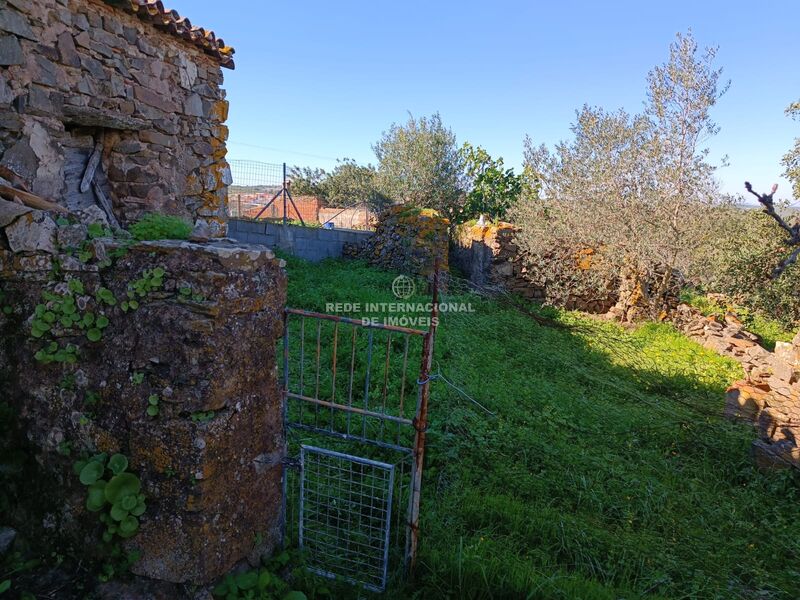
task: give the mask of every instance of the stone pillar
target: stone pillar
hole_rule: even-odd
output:
[[[91,553],[102,530],[97,513],[89,513],[85,506],[86,491],[72,471],[73,462],[83,454],[120,452],[129,458],[129,470],[140,478],[147,505],[138,532],[123,543],[142,552],[134,573],[172,582],[207,583],[229,570],[237,561],[270,549],[278,541],[281,527],[281,465],[284,437],[275,345],[281,334],[287,281],[280,262],[267,248],[222,241],[206,244],[172,241],[139,243],[122,252],[118,241],[85,238],[85,225],[60,226],[57,242],[90,250],[83,263],[71,253],[56,254],[35,250],[15,253],[6,243],[5,222],[0,225],[0,340],[0,378],[41,469],[51,489],[59,489],[48,509],[57,530],[74,538]],[[48,297],[71,297],[82,324],[85,314],[103,318],[102,338],[66,319],[62,326],[59,310]],[[37,305],[57,315],[49,331],[38,337],[31,335]],[[41,351],[52,344],[76,347],[76,360],[42,360]],[[18,227],[32,228],[36,222],[29,211],[12,221]]]

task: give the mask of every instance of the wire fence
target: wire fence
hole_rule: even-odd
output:
[[[246,160],[229,160],[232,177],[232,183],[229,187],[229,210],[230,216],[240,218],[254,218],[273,198],[282,193],[284,186],[285,165]],[[278,207],[273,203],[271,213],[263,217],[282,217],[279,211],[283,206],[282,201]]]
[[[234,218],[266,220],[285,220],[294,224],[352,229],[374,229],[376,221],[376,214],[370,203],[362,198],[355,197],[336,206],[327,206],[324,200],[315,196],[298,196],[292,192],[291,179],[286,164],[267,163],[249,160],[229,160],[233,182],[229,189],[229,215]]]

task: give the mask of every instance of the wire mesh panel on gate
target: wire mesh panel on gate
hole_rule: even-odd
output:
[[[388,566],[389,532],[394,484],[394,465],[319,448],[302,445],[301,450],[301,468],[299,538],[300,548],[307,551],[309,569],[321,575],[332,578],[340,577],[374,591],[383,591],[386,585]]]

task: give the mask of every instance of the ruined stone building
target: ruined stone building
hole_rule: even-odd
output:
[[[27,184],[30,192],[73,209],[106,204],[122,226],[147,212],[167,213],[207,223],[215,235],[224,234],[230,170],[225,160],[228,104],[222,87],[222,67],[233,69],[233,50],[211,32],[195,26],[157,0],[3,0],[0,4],[0,167],[7,167]]]
[[[0,432],[0,448],[24,449],[25,477],[16,506],[0,515],[0,525],[11,525],[31,540],[64,536],[87,558],[100,558],[105,550],[96,541],[116,535],[140,556],[131,572],[170,583],[213,581],[246,557],[256,560],[279,542],[283,517],[281,502],[284,442],[274,343],[281,334],[286,292],[284,265],[269,249],[222,240],[165,240],[136,243],[118,229],[109,236],[108,223],[124,226],[148,212],[177,215],[220,237],[226,233],[229,171],[225,158],[227,103],[222,87],[222,68],[233,68],[233,51],[211,32],[196,27],[157,0],[0,0],[0,390],[15,419]],[[105,506],[88,506],[85,484],[75,472],[76,459],[91,457],[106,472],[106,457],[120,453],[136,484],[126,494],[144,511],[126,515],[128,530],[98,519]]]

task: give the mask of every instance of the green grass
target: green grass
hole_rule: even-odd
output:
[[[558,598],[613,599],[654,598],[796,598],[800,589],[798,481],[791,473],[763,473],[756,470],[748,453],[754,429],[721,420],[725,386],[742,374],[739,366],[706,350],[664,325],[647,325],[632,331],[569,313],[549,312],[564,328],[544,327],[517,310],[471,295],[446,295],[444,299],[471,302],[476,312],[443,315],[436,343],[436,358],[444,375],[497,415],[492,417],[439,380],[433,384],[421,521],[421,553],[415,581],[393,584],[387,598]],[[315,265],[288,258],[289,306],[325,312],[327,302],[392,302],[391,283],[396,274],[376,270],[357,262],[328,261]]]
[[[130,232],[135,240],[140,241],[171,239],[188,239],[192,231],[192,225],[181,218],[169,215],[164,215],[152,213],[147,213],[129,227]]]
[[[704,315],[709,316],[714,315],[723,317],[728,310],[732,310],[741,320],[745,329],[759,336],[763,346],[769,350],[774,350],[776,341],[791,341],[795,335],[795,331],[787,330],[783,324],[758,312],[752,311],[742,306],[725,306],[709,298],[704,294],[687,289],[682,292],[681,297],[682,301],[696,308]]]

